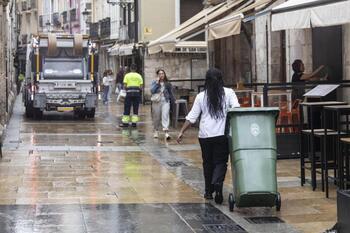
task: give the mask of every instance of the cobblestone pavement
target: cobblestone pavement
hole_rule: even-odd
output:
[[[242,208],[230,213],[226,202],[228,193],[233,191],[231,170],[229,168],[225,184],[225,201],[223,205],[205,201],[202,196],[204,186],[203,182],[200,153],[195,128],[190,130],[184,140],[184,144],[179,145],[173,140],[153,139],[149,106],[142,106],[141,113],[142,121],[136,129],[132,128],[124,130],[118,127],[122,107],[110,102],[108,106],[100,105],[94,120],[78,120],[70,113],[46,113],[41,121],[26,119],[19,97],[3,143],[3,156],[0,162],[0,226],[1,232],[102,232],[221,232],[259,232],[263,233],[284,232],[322,232],[333,225],[336,220],[335,192],[333,187],[329,200],[320,190],[313,192],[309,185],[300,188],[299,165],[298,160],[288,160],[278,161],[278,178],[279,190],[282,195],[282,212],[276,212],[274,208]],[[177,130],[173,129],[171,134],[175,139]]]

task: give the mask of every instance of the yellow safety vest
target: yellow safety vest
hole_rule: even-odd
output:
[[[123,83],[124,83],[126,88],[135,87],[141,87],[142,84],[143,86],[143,80],[141,75],[135,72],[131,72],[127,74],[126,74],[124,78]]]

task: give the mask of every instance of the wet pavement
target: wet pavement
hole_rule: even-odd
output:
[[[310,186],[300,187],[298,160],[278,161],[278,178],[279,190],[282,195],[282,212],[276,212],[274,208],[241,208],[232,213],[228,211],[227,200],[228,193],[233,191],[231,169],[228,170],[224,191],[225,203],[221,205],[206,201],[202,197],[204,185],[202,174],[200,151],[197,139],[197,131],[194,127],[187,134],[182,145],[178,145],[174,140],[153,139],[150,111],[150,106],[141,106],[141,122],[137,128],[122,129],[118,126],[123,107],[112,102],[107,106],[100,104],[94,120],[81,120],[74,118],[73,113],[47,113],[41,121],[25,119],[22,104],[18,97],[3,145],[3,156],[0,163],[0,232],[165,232],[269,232],[321,232],[335,224],[336,219],[335,196],[333,188],[330,199],[326,199],[321,191],[312,192]],[[171,135],[175,138],[177,130],[172,129]]]

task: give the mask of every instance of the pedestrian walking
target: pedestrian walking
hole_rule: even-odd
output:
[[[103,86],[103,104],[107,104],[108,102],[108,98],[110,86],[110,79],[108,73],[109,75],[109,71],[107,70],[105,70],[103,74],[103,81],[102,79]]]
[[[186,117],[186,120],[177,138],[179,144],[182,140],[185,132],[201,115],[199,126],[199,141],[201,149],[203,162],[203,170],[205,182],[205,190],[204,199],[213,199],[212,195],[215,191],[215,202],[221,204],[223,200],[222,190],[226,172],[229,152],[228,139],[225,134],[226,124],[226,116],[229,108],[240,106],[236,95],[232,89],[224,88],[223,81],[222,72],[216,68],[212,68],[207,71],[206,75],[204,91],[200,92],[196,97],[192,109]]]
[[[125,71],[123,67],[124,66],[120,66],[119,70],[116,76],[116,87],[115,94],[117,94],[118,96],[119,92],[123,89],[123,81],[125,73]]]
[[[152,116],[154,131],[154,138],[159,138],[159,132],[161,125],[165,135],[165,139],[169,140],[171,138],[169,134],[170,115],[170,111],[171,105],[175,102],[175,98],[173,92],[171,83],[169,82],[166,73],[162,68],[156,71],[157,77],[151,84],[151,91],[152,97],[151,95],[152,107]]]
[[[113,86],[114,80],[113,76],[113,72],[110,68],[110,70],[108,70],[108,75],[107,75],[109,83],[108,99],[108,101],[110,101],[112,92],[113,90]]]
[[[119,125],[122,127],[128,127],[131,120],[131,122],[133,127],[136,127],[139,120],[138,114],[139,106],[141,99],[141,92],[143,84],[143,80],[142,76],[138,73],[136,71],[136,65],[132,64],[130,67],[131,72],[130,72],[124,76],[123,85],[124,83],[124,89],[126,89],[126,95],[124,105],[124,113],[122,119],[122,123]],[[130,119],[131,106],[133,109],[133,114],[131,118]]]

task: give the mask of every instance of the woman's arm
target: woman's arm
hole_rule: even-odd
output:
[[[151,94],[153,94],[157,93],[160,86],[157,82],[158,81],[152,81],[151,86]]]
[[[191,110],[186,117],[186,120],[177,138],[177,142],[180,143],[186,130],[190,127],[190,125],[196,122],[201,113],[200,99],[197,94],[194,103]]]
[[[314,78],[315,78],[315,76],[325,67],[322,65],[315,70],[315,71],[310,74],[303,74],[300,79],[303,80],[310,80]]]
[[[177,138],[177,143],[181,143],[183,136],[186,130],[191,126],[191,122],[187,120],[186,120],[182,128],[181,129],[179,134]]]

